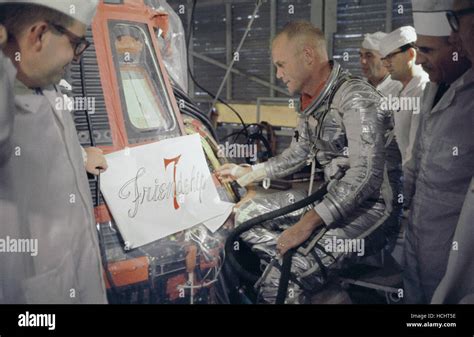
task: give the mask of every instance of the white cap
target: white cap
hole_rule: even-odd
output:
[[[371,34],[366,34],[364,35],[364,39],[362,43],[362,48],[379,51],[379,46],[381,41],[387,34],[383,32],[379,31]]]
[[[417,38],[416,32],[414,28],[410,26],[404,26],[395,30],[390,33],[381,41],[379,50],[382,57],[386,57],[389,54],[394,51],[398,48],[410,43],[416,42]]]
[[[8,0],[0,0],[0,4],[10,3],[13,4],[30,4],[39,5],[51,8],[67,15],[78,21],[79,21],[87,25],[91,24],[96,12],[97,7],[99,0],[14,0],[16,1]]]
[[[446,11],[453,9],[453,0],[412,0],[412,9],[414,22],[414,26],[418,35],[433,36],[449,36],[451,33],[451,29],[446,16]]]

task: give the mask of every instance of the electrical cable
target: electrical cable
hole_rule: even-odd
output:
[[[248,135],[247,126],[244,121],[241,115],[237,111],[221,98],[216,98],[216,95],[215,95],[198,83],[193,74],[191,68],[189,61],[189,54],[188,52],[187,57],[188,72],[192,80],[196,85],[200,89],[210,96],[213,99],[217,99],[218,101],[226,106],[238,117],[246,135]],[[188,27],[188,31],[186,44],[189,50],[190,43],[194,25],[194,19],[196,4],[197,0],[193,0],[192,8],[191,13],[190,19]]]
[[[102,230],[101,225],[98,221],[97,226],[99,237],[99,247],[101,255],[101,259],[102,263],[106,276],[108,282],[112,293],[118,297],[118,293],[116,289],[116,286],[114,282],[113,277],[109,269],[105,246],[105,239]],[[100,189],[100,174],[101,168],[97,168],[99,169],[99,173],[97,176],[96,199],[96,203],[95,207],[99,207]]]
[[[182,90],[177,87],[173,85],[172,87],[175,96],[178,102],[178,105],[181,112],[182,113],[195,118],[199,120],[206,128],[211,134],[214,139],[218,140],[217,133],[216,133],[208,116],[201,112],[197,106]]]
[[[262,0],[258,0],[255,7],[254,11],[243,35],[235,52],[235,54],[239,54],[240,51],[250,31],[254,21],[257,17],[257,14],[262,4]],[[235,62],[235,57],[234,59],[233,57],[231,62],[227,68],[226,72],[213,101],[211,105],[211,112],[220,95],[224,87],[226,81],[231,72],[233,66]]]
[[[253,227],[264,222],[295,211],[315,202],[323,198],[327,191],[328,182],[326,182],[315,192],[312,195],[285,207],[261,215],[248,220],[244,222],[232,230],[228,237],[225,245],[225,249],[228,260],[231,265],[242,278],[252,283],[252,284],[256,283],[259,278],[258,276],[251,273],[244,269],[237,260],[235,256],[235,252],[233,248],[233,244],[239,237],[243,233],[249,230]]]
[[[114,295],[118,295],[115,284],[109,269],[108,268],[108,263],[106,253],[104,238],[101,227],[101,223],[97,223],[97,227],[99,238],[99,247],[101,255],[101,259],[102,263],[106,276],[108,282],[111,290]],[[87,92],[86,88],[84,64],[84,58],[82,57],[79,63],[80,67],[81,87],[83,96],[87,98]],[[93,133],[93,127],[91,119],[88,110],[85,111],[87,124],[90,140],[91,147],[95,147],[96,145]],[[96,179],[96,189],[95,194],[96,198],[94,207],[98,207],[100,202],[100,171],[102,168],[98,167],[99,173]]]
[[[275,304],[284,304],[287,294],[291,271],[291,265],[293,254],[294,256],[295,249],[290,249],[284,254],[283,259],[281,271],[281,277],[279,283]]]

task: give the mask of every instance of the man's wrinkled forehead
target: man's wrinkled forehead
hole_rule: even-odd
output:
[[[273,42],[272,48],[278,47],[277,48],[297,53],[302,50],[302,47],[312,45],[311,40],[308,36],[302,35],[289,38],[286,33],[281,33]]]
[[[278,50],[282,48],[287,48],[290,42],[290,41],[286,33],[284,33],[277,35],[277,37],[273,40],[272,45],[272,50]]]
[[[436,36],[418,35],[417,40],[415,43],[418,48],[423,48],[438,49],[443,47],[449,44],[448,39],[448,37],[442,36]]]
[[[373,49],[367,49],[362,47],[359,49],[359,53],[363,55],[370,54],[374,55],[375,56],[380,56],[380,54],[377,50]]]
[[[286,35],[282,34],[275,39],[272,44],[272,57],[274,61],[278,61],[278,59],[284,58],[288,51],[294,49],[293,45],[293,41],[290,41]]]

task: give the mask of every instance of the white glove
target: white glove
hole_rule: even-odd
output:
[[[233,181],[241,177],[247,173],[251,171],[251,169],[250,165],[244,165],[240,166],[235,164],[224,164],[216,170],[217,177],[224,183]]]
[[[264,179],[266,176],[266,172],[263,166],[257,167],[257,168],[254,166],[252,171],[244,175],[238,179],[237,178],[237,182],[240,186],[244,187],[254,182],[260,181]]]

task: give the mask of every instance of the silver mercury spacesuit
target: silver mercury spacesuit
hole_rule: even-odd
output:
[[[331,249],[330,243],[338,239],[364,239],[365,255],[388,246],[395,238],[399,229],[400,206],[398,196],[401,191],[401,157],[396,141],[393,136],[393,123],[392,112],[380,110],[381,94],[364,80],[353,77],[336,62],[331,62],[332,70],[328,80],[322,91],[304,111],[300,111],[297,129],[299,135],[283,153],[262,164],[268,178],[277,178],[286,176],[301,169],[315,158],[323,169],[326,182],[342,167],[346,170],[344,177],[339,180],[332,180],[328,186],[328,192],[320,203],[261,224],[244,233],[241,237],[261,259],[262,276],[259,281],[260,297],[263,302],[275,303],[280,275],[280,265],[268,261],[276,256],[276,243],[281,232],[299,220],[301,215],[313,207],[322,219],[328,230],[306,256],[300,249],[294,255],[291,269],[292,273],[286,303],[298,303],[307,301],[310,293],[315,291],[323,285],[332,272],[346,265],[355,255]],[[292,191],[263,196],[259,196],[243,204],[236,212],[236,225],[240,224],[251,218],[288,205],[306,196],[303,191]]]

